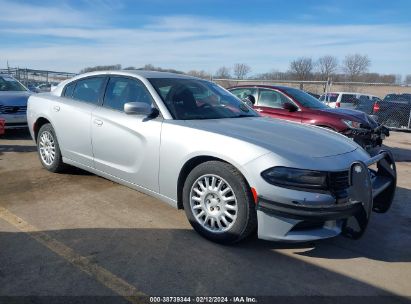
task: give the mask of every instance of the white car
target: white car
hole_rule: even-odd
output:
[[[177,208],[184,209],[191,225],[204,237],[220,243],[238,242],[256,230],[260,239],[287,241],[303,241],[327,238],[342,234],[356,239],[363,234],[372,210],[382,213],[390,209],[396,186],[396,170],[392,154],[383,151],[373,158],[353,141],[338,133],[313,126],[262,117],[232,94],[214,83],[185,75],[145,71],[101,71],[78,76],[62,83],[52,93],[36,94],[30,97],[27,111],[30,132],[37,145],[41,163],[50,172],[60,171],[68,164],[84,169],[155,197]]]
[[[378,97],[373,95],[361,93],[351,92],[330,92],[321,96],[320,96],[319,100],[327,105],[332,108],[343,108],[356,109],[356,100],[372,102],[372,103],[382,99]]]

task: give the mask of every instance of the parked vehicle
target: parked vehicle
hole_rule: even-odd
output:
[[[34,93],[38,93],[40,92],[36,85],[33,83],[29,83],[26,85],[29,90]]]
[[[143,71],[110,71],[84,74],[64,82],[50,94],[37,94],[29,97],[28,116],[31,134],[37,145],[41,163],[50,172],[59,172],[67,164],[79,167],[158,198],[178,208],[183,208],[191,225],[203,236],[216,242],[231,243],[239,241],[257,229],[259,238],[269,240],[302,241],[333,237],[341,233],[352,238],[360,237],[366,227],[371,211],[386,212],[390,207],[396,187],[396,171],[392,155],[385,151],[372,158],[354,142],[341,135],[321,128],[262,117],[229,92],[212,82],[184,75]],[[378,164],[378,172],[367,167],[373,164]]]
[[[388,94],[384,99],[379,101],[375,102],[373,109],[373,114],[377,121],[391,128],[411,128],[411,94]]]
[[[305,91],[306,93],[317,99],[321,98],[320,97],[320,95],[309,91]]]
[[[362,112],[348,109],[333,109],[328,107],[308,94],[298,89],[282,86],[245,85],[231,88],[228,90],[238,97],[250,101],[254,104],[254,108],[261,114],[265,116],[293,121],[301,123],[310,124],[330,129],[351,138],[365,149],[369,150],[377,146],[381,146],[384,138],[389,135],[388,129],[374,121],[370,116]]]
[[[4,135],[5,131],[5,120],[1,118],[0,119],[0,135]]]
[[[5,119],[5,128],[8,129],[27,128],[27,119],[26,115],[27,101],[31,93],[30,91],[14,78],[8,75],[0,75],[0,116]]]
[[[39,85],[36,88],[38,92],[50,92],[56,85],[56,83],[43,83]]]
[[[321,95],[319,99],[321,101],[325,104],[332,108],[341,108],[356,109],[360,101],[365,102],[369,101],[370,104],[376,102],[374,101],[381,100],[376,96],[367,94],[351,92],[329,92],[329,93]]]

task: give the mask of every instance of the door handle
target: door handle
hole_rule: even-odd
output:
[[[94,119],[94,125],[95,123],[98,127],[99,126],[103,125],[103,121],[99,119]]]
[[[60,106],[55,105],[53,108],[53,109],[55,112],[59,112],[60,110]]]

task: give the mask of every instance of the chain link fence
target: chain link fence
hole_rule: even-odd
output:
[[[64,80],[74,77],[77,74],[73,73],[43,70],[39,70],[23,68],[9,68],[5,69],[0,69],[0,74],[7,74],[12,76],[18,80],[26,86],[32,85],[37,86],[43,84],[55,85]]]
[[[226,88],[244,85],[279,85],[292,87],[301,89],[312,94],[313,96],[318,97],[324,94],[332,92],[346,92],[342,96],[347,97],[347,103],[341,102],[341,108],[348,106],[350,108],[362,111],[370,115],[379,122],[394,130],[404,130],[411,131],[411,86],[404,86],[392,84],[382,83],[346,82],[337,82],[327,83],[327,81],[314,81],[270,80],[257,80],[217,79],[212,80]]]

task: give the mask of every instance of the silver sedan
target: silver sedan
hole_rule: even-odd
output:
[[[41,163],[48,170],[54,172],[62,171],[68,165],[76,166],[155,197],[177,208],[184,209],[190,223],[201,235],[216,242],[229,243],[240,241],[257,230],[259,238],[268,240],[303,241],[332,237],[341,234],[356,239],[363,234],[372,211],[385,212],[390,208],[396,186],[396,168],[391,154],[384,151],[372,158],[354,142],[339,134],[316,127],[261,117],[229,92],[214,83],[183,75],[143,71],[111,71],[84,74],[62,83],[51,93],[31,95],[28,105],[28,121],[31,134],[37,145]]]

